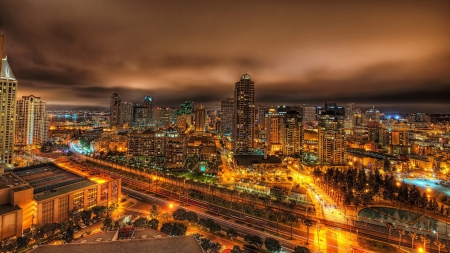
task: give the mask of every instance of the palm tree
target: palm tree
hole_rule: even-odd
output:
[[[307,241],[306,243],[308,246],[309,242],[309,230],[310,228],[313,224],[312,220],[311,220],[307,218],[308,219],[304,219],[303,222],[307,228],[307,239],[306,237]]]
[[[291,241],[293,238],[293,224],[297,219],[294,215],[290,214],[288,214],[287,217],[287,221],[290,223],[291,227]]]
[[[394,227],[392,223],[388,222],[386,224],[386,229],[387,227],[389,231],[388,238],[389,243],[390,243],[390,239],[391,231]]]

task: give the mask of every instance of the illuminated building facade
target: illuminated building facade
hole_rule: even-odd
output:
[[[186,147],[187,141],[186,136],[171,129],[166,130],[168,131],[155,132],[149,131],[139,134],[130,134],[128,140],[127,155],[129,156],[147,158],[155,162],[156,165],[166,168],[181,168],[183,167],[186,154]]]
[[[6,57],[2,59],[1,71],[0,86],[0,98],[2,102],[1,108],[0,121],[0,164],[11,164],[13,160],[14,143],[15,133],[16,98],[18,83],[11,69]]]
[[[45,143],[48,138],[48,120],[46,112],[46,103],[40,99],[42,98],[31,95],[29,96],[23,96],[22,99],[18,100],[16,104],[16,120],[15,143],[16,146],[27,146],[31,147],[40,146]]]
[[[319,127],[318,136],[318,153],[319,163],[323,165],[345,165],[345,159],[344,152],[345,154],[344,137],[344,129],[332,129],[328,130],[322,127]]]
[[[232,127],[232,148],[235,155],[253,154],[254,148],[255,117],[255,95],[254,82],[249,74],[243,74],[239,81],[235,83],[234,98],[233,124]]]
[[[205,132],[206,130],[206,112],[205,108],[201,105],[201,106],[196,108],[195,113],[195,131],[198,132]]]
[[[233,121],[234,103],[234,98],[227,98],[221,100],[221,126],[220,124],[222,134],[227,135],[231,134],[233,125]]]

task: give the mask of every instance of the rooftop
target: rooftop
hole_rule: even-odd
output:
[[[96,184],[97,183],[87,180],[84,181],[68,185],[63,187],[57,188],[52,191],[47,191],[39,193],[34,196],[37,201],[41,201],[47,199],[52,198],[56,196],[74,191],[80,189],[91,186]]]
[[[1,79],[7,79],[15,81],[16,79],[13,73],[7,60],[7,57],[3,58],[2,57],[1,72]]]
[[[234,159],[237,165],[240,166],[250,166],[256,164],[282,164],[282,162],[280,158],[276,156],[268,155],[266,160],[263,155],[234,155]]]
[[[16,206],[12,206],[11,204],[8,203],[0,205],[0,216],[5,214],[13,212],[21,209],[20,207]]]
[[[95,242],[76,243],[59,245],[50,245],[40,246],[30,251],[32,253],[84,253],[88,252],[105,253],[110,253],[112,252],[117,253],[140,252],[165,253],[204,253],[204,252],[196,240],[193,236],[179,236],[175,237],[166,237],[147,239],[123,240],[101,242],[103,241]]]
[[[23,180],[19,177],[13,173],[9,172],[2,174],[0,174],[0,189],[18,186],[20,185],[24,186],[27,185],[27,182]]]
[[[84,177],[81,177],[77,175],[63,169],[54,164],[50,163],[51,164],[46,164],[16,169],[14,172],[16,175],[22,178],[30,184],[34,189],[35,194],[46,191],[88,180]]]

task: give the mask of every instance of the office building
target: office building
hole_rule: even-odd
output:
[[[233,124],[232,129],[232,148],[235,155],[253,154],[254,148],[255,117],[255,95],[254,82],[249,74],[243,74],[239,81],[235,83],[234,98]]]
[[[46,103],[40,99],[42,98],[31,95],[29,96],[22,96],[22,99],[18,100],[16,104],[16,120],[15,141],[15,145],[23,147],[34,148],[39,147],[44,144],[48,137],[48,118],[46,112]]]
[[[148,96],[145,96],[143,102],[143,106],[146,106],[148,109],[147,124],[151,126],[155,125],[154,124],[153,116],[154,102],[152,97]]]
[[[310,106],[303,106],[302,109],[302,114],[303,122],[310,122],[315,121],[317,120],[316,111],[316,107]]]
[[[232,131],[233,121],[234,102],[234,98],[227,98],[221,100],[221,133],[225,135],[230,135]]]
[[[283,155],[288,156],[293,156],[298,157],[301,155],[301,151],[302,145],[301,147],[302,133],[302,122],[300,114],[298,111],[289,111],[283,116],[282,133],[282,139]]]
[[[198,132],[205,132],[206,130],[206,112],[205,108],[201,105],[201,106],[196,108],[195,113],[195,131]]]
[[[149,107],[141,104],[134,104],[133,107],[133,122],[132,120],[133,125],[138,126],[147,126],[149,122],[149,120],[148,118],[150,114],[149,111]]]
[[[23,231],[29,228],[34,224],[59,223],[68,221],[71,213],[90,209],[94,206],[99,205],[108,206],[113,203],[118,203],[121,193],[121,179],[104,179],[97,176],[92,181],[72,173],[61,168],[54,164],[46,164],[44,165],[21,168],[16,168],[13,173],[11,172],[0,174],[0,239],[15,236],[21,236]]]
[[[119,109],[120,121],[120,125],[129,124],[131,124],[133,121],[133,112],[134,104],[131,102],[121,102],[120,105]]]
[[[113,92],[110,99],[110,126],[113,127],[117,127],[121,125],[120,114],[121,99],[118,93],[117,92]]]
[[[1,72],[0,86],[1,90],[0,97],[1,101],[3,101],[1,106],[0,125],[0,164],[12,164],[13,159],[14,145],[15,130],[16,98],[18,83],[12,71],[6,57],[2,59]]]

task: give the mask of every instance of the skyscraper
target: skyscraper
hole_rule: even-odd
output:
[[[220,114],[221,120],[221,133],[225,135],[227,135],[231,134],[232,130],[233,122],[234,102],[234,98],[227,98],[221,100],[221,116]]]
[[[233,124],[232,127],[232,147],[235,155],[244,154],[253,154],[254,149],[255,113],[255,103],[254,82],[249,74],[243,74],[239,81],[235,83],[234,98]]]
[[[205,132],[206,130],[206,113],[205,109],[201,104],[201,106],[196,108],[195,113],[195,131],[198,132]]]
[[[118,93],[117,92],[113,92],[110,99],[110,125],[111,127],[116,126],[116,127],[120,125],[121,124],[120,115],[120,111],[121,99]]]
[[[16,118],[15,141],[15,145],[24,147],[27,146],[32,148],[38,146],[42,146],[48,137],[48,120],[46,112],[46,103],[40,99],[42,98],[31,95],[29,96],[22,96],[22,99],[18,100],[16,104]]]
[[[143,100],[143,106],[146,106],[148,109],[147,124],[153,126],[154,124],[153,117],[153,113],[154,105],[153,98],[149,96],[145,96]]]
[[[2,59],[1,70],[1,77],[0,81],[1,87],[0,98],[2,102],[1,108],[0,123],[0,164],[11,164],[13,160],[14,141],[15,125],[15,121],[16,105],[15,107],[18,83],[10,67],[6,57]],[[2,48],[1,44],[0,48]]]

